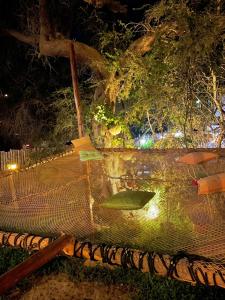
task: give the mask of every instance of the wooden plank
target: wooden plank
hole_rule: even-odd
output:
[[[11,270],[10,270],[1,276],[0,277],[0,295],[3,295],[6,291],[14,286],[22,279],[33,272],[41,267],[50,261],[58,254],[59,254],[66,245],[71,242],[72,238],[73,237],[66,235],[64,235],[59,238],[50,244],[45,248],[36,253],[31,256],[25,261],[21,263]]]

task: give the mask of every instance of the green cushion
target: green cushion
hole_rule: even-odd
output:
[[[131,190],[127,191],[120,192],[112,196],[103,203],[102,202],[101,207],[106,208],[121,210],[135,210],[143,208],[147,203],[147,202],[153,198],[155,194],[154,192],[138,191],[129,191]]]
[[[82,150],[80,151],[79,152],[80,156],[80,160],[82,161],[95,160],[102,160],[103,158],[102,154],[98,151],[88,151]]]

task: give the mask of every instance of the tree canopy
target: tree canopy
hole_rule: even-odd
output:
[[[73,103],[69,65],[67,61],[69,54],[69,44],[73,44],[78,63],[80,89],[85,121],[86,131],[94,136],[97,142],[112,146],[125,145],[132,137],[133,127],[150,132],[153,139],[160,133],[164,133],[165,139],[156,142],[155,147],[184,147],[203,146],[210,140],[216,138],[217,145],[221,146],[225,133],[224,110],[224,41],[225,25],[224,6],[222,1],[140,1],[137,8],[137,1],[91,0],[77,1],[28,1],[24,0],[17,3],[13,1],[0,1],[1,10],[0,37],[3,45],[0,64],[2,69],[0,90],[10,91],[7,108],[11,115],[15,115],[15,124],[10,123],[10,117],[1,117],[1,130],[5,132],[4,128],[9,128],[8,132],[19,135],[23,141],[59,140],[63,143],[76,135],[76,125],[73,115]]]

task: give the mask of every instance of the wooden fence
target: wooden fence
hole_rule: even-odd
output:
[[[0,170],[4,171],[7,170],[7,165],[10,164],[14,163],[19,165],[20,167],[20,168],[25,166],[26,162],[29,157],[31,150],[29,149],[22,149],[20,150],[11,150],[7,152],[1,151],[0,152]]]

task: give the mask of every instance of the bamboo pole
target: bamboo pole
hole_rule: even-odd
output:
[[[156,275],[172,278],[181,281],[190,283],[195,286],[198,283],[205,285],[225,287],[225,265],[208,262],[198,258],[190,261],[188,257],[177,256],[163,255],[156,253],[152,254],[148,252],[144,252],[132,249],[126,249],[127,253],[123,259],[124,248],[117,248],[113,246],[107,249],[107,259],[103,260],[101,247],[96,245],[91,245],[87,243],[81,251],[82,243],[77,242],[75,245],[75,254],[74,256],[93,260],[103,262],[110,262],[111,265],[125,266],[129,268],[134,268],[144,272],[150,272]],[[150,259],[151,263],[149,263],[149,257]]]
[[[16,285],[17,281],[18,282],[25,277],[41,267],[51,260],[58,254],[62,251],[62,250],[71,240],[71,236],[63,235],[43,249],[39,250],[39,251],[28,258],[28,259],[21,263],[11,270],[10,270],[1,276],[0,277],[0,295],[2,295],[9,289]]]
[[[92,228],[94,229],[94,216],[93,212],[94,198],[92,196],[91,189],[90,174],[91,172],[90,165],[89,161],[86,161],[85,163],[86,167],[87,181],[87,192],[89,201],[90,213],[90,220]]]
[[[78,128],[79,138],[80,138],[84,137],[85,131],[84,133],[84,128],[82,112],[80,96],[79,91],[78,81],[77,68],[76,58],[74,46],[72,42],[70,44],[70,63],[72,79],[73,86],[73,90],[75,103],[77,115]],[[86,162],[87,183],[87,194],[89,200],[90,214],[90,219],[91,225],[94,229],[93,207],[93,199],[91,195],[90,185],[89,170],[89,164],[90,163]]]
[[[38,236],[29,234],[27,233],[22,234],[11,232],[6,232],[0,231],[0,246],[18,247],[24,249],[31,251],[29,250],[40,250],[44,248],[50,244],[52,240],[51,238]]]
[[[78,126],[78,130],[79,136],[80,138],[84,136],[84,129],[82,112],[80,96],[79,92],[78,81],[77,68],[75,52],[74,46],[72,42],[70,44],[70,63],[72,79],[73,89],[74,99],[75,103],[76,111]]]
[[[0,247],[2,246],[15,247],[24,249],[30,251],[34,251],[41,250],[45,248],[52,243],[54,239],[52,238],[35,235],[24,233],[23,234],[12,232],[8,232],[0,231]],[[74,247],[70,247],[73,245],[69,243],[65,245],[63,249],[63,253],[70,256],[73,256],[74,252]]]
[[[62,252],[67,255],[98,261],[101,263],[109,263],[110,265],[114,265],[137,269],[143,272],[149,272],[156,275],[172,278],[181,281],[191,283],[192,285],[199,284],[214,286],[225,288],[225,264],[217,263],[195,256],[191,256],[179,253],[178,255],[173,256],[165,254],[161,254],[148,252],[144,252],[139,250],[103,245],[93,245],[87,242],[83,243],[70,238],[64,245]],[[14,233],[0,232],[0,245],[6,245],[17,246],[25,248],[26,244],[30,250],[32,243],[37,243],[34,237],[27,243],[28,239],[26,234],[24,235]],[[40,247],[47,247],[52,239],[46,238],[45,243]],[[20,239],[20,243],[16,242],[16,234]],[[21,240],[27,239],[24,243]],[[8,241],[5,237],[4,236],[8,237]]]

